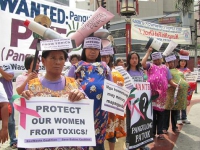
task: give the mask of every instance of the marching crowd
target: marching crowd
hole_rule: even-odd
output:
[[[98,41],[96,45],[87,45],[88,41],[92,41],[94,38],[88,37],[84,39],[83,50],[81,56],[77,55],[70,56],[69,59],[72,65],[70,69],[66,74],[61,74],[65,63],[68,58],[67,50],[47,50],[42,52],[41,60],[38,58],[35,71],[32,71],[34,56],[30,56],[26,57],[24,64],[27,71],[16,78],[16,90],[18,94],[28,99],[35,96],[47,97],[67,97],[71,102],[87,98],[94,100],[94,122],[96,141],[96,146],[92,148],[95,150],[104,150],[104,142],[106,139],[109,143],[109,149],[114,150],[115,146],[116,138],[126,137],[127,147],[130,140],[130,122],[131,118],[128,108],[123,116],[117,115],[101,110],[101,103],[103,92],[104,79],[114,82],[120,86],[124,86],[124,77],[114,68],[117,66],[122,66],[134,80],[139,79],[139,82],[149,82],[151,87],[151,95],[153,110],[153,137],[161,140],[165,139],[163,134],[167,134],[171,117],[172,131],[175,133],[179,132],[177,125],[179,123],[191,123],[187,118],[186,109],[190,102],[192,94],[195,88],[195,83],[190,83],[186,82],[184,75],[191,72],[187,66],[187,61],[180,56],[177,65],[176,60],[177,56],[169,58],[167,57],[163,57],[161,53],[150,48],[148,48],[145,56],[141,60],[138,53],[131,51],[128,55],[126,65],[122,59],[118,58],[114,61],[113,55],[101,53],[102,46],[101,39],[95,38]],[[15,126],[13,102],[13,91],[12,80],[14,76],[14,72],[9,70],[4,70],[0,68],[0,72],[2,76],[0,79],[0,101],[2,125],[2,129],[0,131],[0,139],[3,144],[8,138],[8,132],[9,134],[11,148],[17,148],[17,138],[15,132]],[[37,150],[49,149],[50,150],[60,149],[75,150],[89,150],[89,147],[69,147],[47,148],[37,148]],[[40,60],[46,69],[46,73],[42,75],[38,72]],[[174,98],[174,93],[178,87],[178,93],[176,98]],[[144,146],[139,149],[144,150],[149,149],[148,146]],[[151,62],[148,61],[150,55]],[[194,84],[193,88],[189,85]]]

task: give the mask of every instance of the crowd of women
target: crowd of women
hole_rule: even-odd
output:
[[[96,146],[91,148],[95,150],[104,150],[104,142],[106,139],[109,143],[109,149],[114,150],[116,139],[126,137],[125,143],[129,143],[130,139],[130,117],[116,115],[103,110],[101,108],[104,80],[106,79],[115,83],[120,86],[124,86],[124,77],[114,68],[117,66],[122,66],[132,78],[134,83],[135,77],[140,77],[140,82],[150,82],[152,96],[153,114],[153,137],[161,140],[165,140],[163,134],[167,134],[171,117],[172,131],[175,133],[179,132],[177,125],[177,119],[181,119],[183,123],[191,123],[187,120],[186,109],[191,99],[191,95],[187,100],[188,95],[188,91],[191,91],[189,84],[184,78],[184,74],[191,72],[187,67],[187,60],[181,59],[178,62],[174,59],[163,58],[160,52],[155,51],[151,47],[147,50],[146,54],[141,60],[138,53],[131,51],[128,55],[126,63],[118,57],[115,61],[112,55],[101,53],[102,48],[101,39],[97,38],[100,44],[92,46],[86,44],[92,42],[93,38],[88,37],[85,38],[82,46],[83,50],[81,56],[75,55],[70,56],[69,59],[72,65],[69,71],[63,76],[62,71],[65,63],[68,58],[67,50],[43,50],[41,60],[38,57],[35,71],[32,71],[34,56],[28,56],[25,60],[25,67],[27,71],[21,75],[18,76],[16,80],[16,90],[19,95],[21,95],[27,99],[37,96],[47,97],[66,97],[68,94],[68,99],[73,102],[86,98],[93,99],[94,101],[94,122],[96,141]],[[53,150],[57,149],[76,150],[89,150],[89,147],[69,147],[47,148],[36,148],[36,150]],[[46,73],[42,76],[38,72],[40,60],[46,69]],[[175,103],[174,94],[177,87],[179,89]],[[139,148],[145,150],[149,149],[147,145]]]

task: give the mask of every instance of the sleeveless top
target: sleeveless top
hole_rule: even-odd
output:
[[[47,88],[42,85],[40,79],[38,78],[33,79],[29,81],[28,89],[33,93],[34,97],[64,97],[68,97],[68,93],[73,89],[78,89],[78,85],[75,80],[74,78],[66,77],[65,80],[65,86],[63,90],[58,91],[54,91]],[[38,148],[32,149],[28,148],[27,150],[88,150],[78,147],[49,147],[51,148],[45,147],[47,148]]]
[[[149,69],[147,70],[148,80],[146,81],[150,82],[152,96],[158,95],[158,98],[156,100],[152,101],[153,107],[154,110],[163,111],[164,109],[167,94],[166,93],[168,86],[167,74],[167,70],[168,68],[164,65],[156,66],[158,65],[151,64]]]

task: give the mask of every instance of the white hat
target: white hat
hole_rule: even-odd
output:
[[[162,57],[162,56],[161,52],[153,52],[151,55],[152,60],[155,60],[163,58]]]
[[[175,55],[171,55],[166,57],[165,56],[165,61],[168,62],[176,60],[176,56]]]
[[[189,60],[189,56],[187,56],[179,55],[179,59],[182,60]]]

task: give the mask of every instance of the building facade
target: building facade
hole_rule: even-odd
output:
[[[186,27],[190,27],[192,31],[192,29],[194,26],[194,14],[193,10],[194,6],[191,7],[191,12],[190,12],[183,17],[180,10],[176,8],[176,0],[148,0],[144,1],[139,1],[139,15],[132,16],[135,18],[139,18],[143,20],[159,24],[164,24],[169,26]],[[117,12],[117,4],[116,0],[106,0],[106,9],[108,10],[116,16],[111,20],[111,25],[109,30],[111,34],[114,38],[114,41],[117,53],[116,55],[117,57],[121,57],[125,59],[125,51],[126,47],[125,43],[125,18],[124,16],[120,16]],[[97,5],[101,5],[101,0],[47,0],[53,2],[60,4],[63,4],[68,6],[81,9],[90,10],[94,11],[99,6]],[[146,50],[144,48],[147,42],[148,41],[133,40],[132,38],[132,50],[137,52],[140,53],[141,57],[145,54]],[[161,51],[165,49],[167,45],[168,44],[163,44],[162,48],[161,46]],[[188,45],[183,45],[183,47],[184,47]]]

